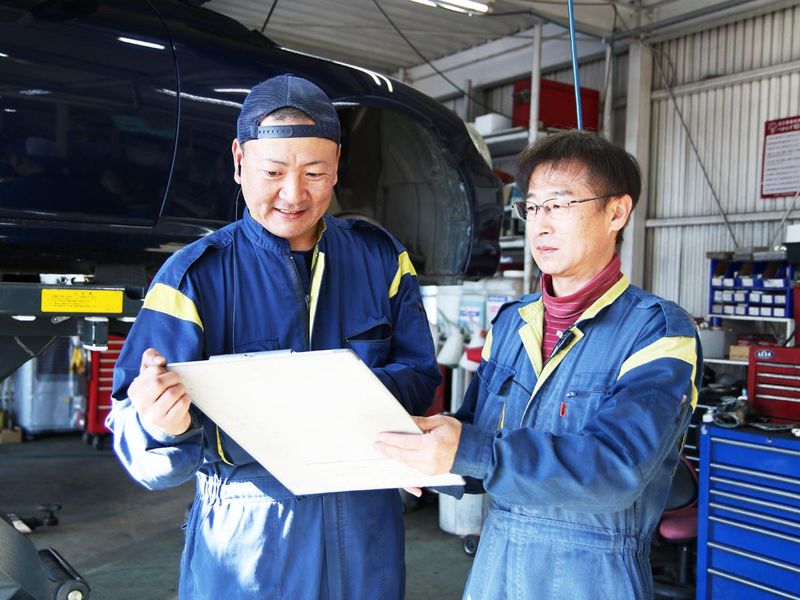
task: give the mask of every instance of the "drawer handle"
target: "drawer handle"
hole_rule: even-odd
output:
[[[783,448],[770,447],[759,444],[755,444],[751,443],[712,437],[711,441],[717,443],[730,445],[749,448],[769,452],[783,454],[796,457],[800,457],[800,451],[796,451]]]
[[[800,376],[796,375],[789,375],[785,374],[773,373],[760,372],[756,374],[757,379],[771,378],[775,379],[779,379],[800,380]]]
[[[738,555],[763,563],[800,574],[800,567],[772,559],[736,548],[714,542],[709,541],[707,545],[722,551]]]
[[[710,463],[710,467],[718,469],[747,475],[760,478],[788,483],[796,486],[800,486],[800,479],[791,478],[743,468],[730,466],[719,463],[714,463]]]
[[[794,543],[800,545],[800,538],[791,535],[775,532],[752,525],[730,520],[726,518],[712,515],[708,517],[709,520],[734,527],[773,537]]]
[[[711,489],[709,494],[740,501],[746,503],[758,506],[762,506],[800,515],[800,509],[786,505],[741,495],[715,489]]]
[[[764,394],[756,392],[755,396],[759,399],[773,400],[785,402],[800,403],[800,399],[783,396],[768,394]],[[757,387],[778,387],[776,386],[768,386],[760,385]]]
[[[709,502],[709,506],[715,508],[753,518],[757,518],[766,521],[800,529],[800,523],[767,515],[760,513],[746,510],[715,502]]]
[[[778,596],[792,600],[800,600],[800,596],[793,595],[752,581],[712,568],[707,568],[708,573],[734,581],[753,588],[759,589]]]
[[[800,494],[790,492],[776,488],[772,488],[739,481],[716,476],[711,476],[709,479],[715,483],[729,485],[735,487],[756,491],[764,492],[779,496],[790,498],[796,500],[800,500]]]
[[[788,363],[766,362],[762,362],[758,361],[755,363],[759,366],[768,367],[782,368],[787,369],[800,369],[799,365]]]

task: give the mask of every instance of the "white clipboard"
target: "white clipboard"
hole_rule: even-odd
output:
[[[430,476],[378,453],[372,447],[381,431],[422,434],[411,417],[367,366],[349,349],[293,353],[284,351],[215,357],[211,360],[168,364],[167,368],[178,374],[194,404],[290,490],[297,495],[342,491],[411,487],[460,485],[465,481],[458,475],[449,474]]]

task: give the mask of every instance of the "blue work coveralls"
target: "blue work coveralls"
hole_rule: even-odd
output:
[[[175,437],[143,424],[127,397],[128,386],[138,374],[143,350],[153,346],[172,362],[207,359],[211,355],[282,349],[300,351],[345,348],[353,349],[411,414],[423,414],[429,405],[440,376],[414,270],[406,252],[388,233],[367,223],[326,217],[314,252],[309,290],[306,294],[286,240],[270,234],[245,211],[244,218],[173,254],[155,277],[117,363],[114,376],[114,406],[108,422],[114,432],[114,448],[130,475],[150,489],[172,487],[197,476],[197,493],[188,518],[179,589],[180,599],[398,599],[404,596],[405,577],[402,502],[396,489],[295,496],[201,412],[192,407],[193,427],[186,433]]]
[[[541,360],[544,305],[539,293],[504,306],[497,316],[483,352],[482,360],[458,416],[464,423],[452,471],[474,479],[472,486],[486,490],[492,500],[464,597],[471,600],[642,600],[653,596],[649,554],[651,537],[663,510],[682,440],[695,404],[702,371],[699,340],[693,321],[679,306],[630,285],[624,277],[586,310],[574,325],[564,332],[549,360]]]

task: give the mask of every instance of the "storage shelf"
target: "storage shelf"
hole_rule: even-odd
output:
[[[795,319],[782,317],[766,317],[750,316],[736,315],[714,314],[710,314],[709,317],[714,317],[732,320],[754,321],[771,322],[777,322],[785,324],[793,323]]]
[[[736,365],[747,366],[749,361],[743,361],[727,359],[715,358],[705,358],[704,356],[703,361],[704,363],[717,364]]]
[[[500,238],[499,243],[501,249],[523,249],[524,247],[525,241],[523,236],[515,236],[507,238]]]
[[[525,148],[528,143],[528,139],[529,133],[527,128],[519,127],[516,127],[491,133],[484,136],[484,140],[488,147],[493,158],[496,158],[504,156],[515,155]],[[539,131],[539,137],[547,135],[547,132]]]

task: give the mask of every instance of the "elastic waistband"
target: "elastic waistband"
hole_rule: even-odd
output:
[[[223,479],[216,475],[208,475],[198,471],[197,476],[197,490],[200,497],[211,500],[219,499],[223,500],[246,499],[284,500],[294,495],[274,477],[269,475],[237,480]]]
[[[599,527],[573,522],[513,513],[493,505],[489,509],[488,519],[494,527],[503,532],[512,540],[518,542],[535,539],[565,544],[586,546],[606,550],[614,550],[625,549],[636,553],[649,552],[650,546],[650,536],[635,532]]]

